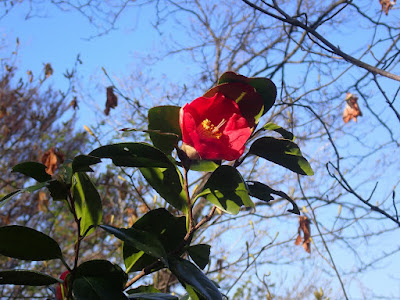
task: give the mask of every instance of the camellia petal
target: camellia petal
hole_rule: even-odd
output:
[[[217,93],[212,97],[201,97],[196,99],[182,108],[180,112],[180,125],[182,132],[182,138],[184,145],[182,148],[184,151],[189,150],[188,156],[193,159],[198,157],[207,160],[236,160],[243,154],[246,142],[252,133],[249,123],[242,114],[237,103],[226,97],[221,93]]]

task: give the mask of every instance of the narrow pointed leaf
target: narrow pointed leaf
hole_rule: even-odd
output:
[[[303,175],[313,175],[314,173],[310,165],[307,160],[303,157],[301,152],[298,146],[293,142],[289,140],[283,139],[279,139],[271,137],[262,137],[253,143],[250,148],[249,153],[256,155],[263,158],[280,165],[296,173]]]
[[[89,155],[94,156],[101,158],[110,158],[116,166],[131,167],[171,167],[171,162],[165,154],[160,150],[150,145],[143,143],[121,143],[119,144],[115,144],[103,146],[92,151]]]
[[[14,225],[6,226],[0,227],[0,254],[5,256],[24,260],[37,261],[49,260],[53,259],[62,258],[61,249],[56,241],[47,235],[34,229],[22,226]]]
[[[40,189],[47,186],[48,183],[46,182],[40,182],[38,184],[14,191],[6,195],[2,198],[0,199],[0,203],[17,195],[24,192],[28,192],[30,193]]]
[[[191,287],[203,297],[207,300],[222,300],[222,295],[218,289],[212,281],[200,270],[196,266],[190,262],[186,260],[180,258],[176,259],[171,257],[169,260],[170,270],[179,280],[183,284]]]
[[[34,179],[39,182],[44,182],[50,180],[51,180],[51,175],[49,175],[46,171],[47,167],[43,164],[36,162],[24,162],[17,165],[12,168],[12,172],[15,172],[23,174],[29,177]]]
[[[185,213],[187,212],[187,198],[183,188],[183,181],[182,176],[178,168],[171,164],[168,168],[140,168],[140,171],[144,177],[148,182],[157,192],[160,196],[177,209]]]
[[[180,107],[176,106],[158,106],[150,109],[148,113],[148,119],[149,123],[148,128],[152,131],[159,131],[159,133],[154,132],[150,132],[150,139],[153,141],[153,145],[165,153],[170,154],[174,148],[176,144],[181,138],[181,131],[179,123],[179,117]]]
[[[124,229],[126,228],[117,228],[112,226],[104,225],[100,225],[100,227],[126,243],[130,246],[136,248],[145,253],[154,257],[159,258],[166,256],[165,250],[163,246],[156,236],[152,233],[132,228]]]
[[[197,197],[204,197],[209,201],[222,210],[231,214],[238,214],[241,206],[250,207],[254,207],[254,203],[250,199],[246,186],[239,172],[231,166],[223,165],[214,171],[205,185],[202,191]]]
[[[5,270],[0,272],[0,284],[26,285],[31,286],[45,286],[54,284],[58,283],[62,283],[62,280],[58,279],[46,274],[35,271],[27,270]]]
[[[130,299],[145,300],[178,300],[178,297],[169,294],[163,293],[137,293],[135,294],[131,294],[127,297]]]
[[[72,164],[72,169],[73,173],[78,172],[93,172],[93,170],[90,166],[101,162],[101,159],[97,157],[88,155],[78,155],[73,159]]]
[[[86,173],[77,172],[73,176],[73,195],[75,202],[75,207],[77,214],[79,220],[80,218],[80,231],[81,235],[88,234],[92,232],[94,228],[89,229],[90,227],[94,227],[101,223],[102,215],[102,205],[100,196],[97,190]]]
[[[268,202],[274,198],[270,195],[272,194],[277,195],[289,201],[293,206],[293,208],[288,210],[290,212],[295,214],[300,215],[300,212],[298,207],[294,200],[292,199],[285,193],[284,192],[275,190],[266,185],[259,182],[253,181],[247,181],[247,187],[248,185],[250,195],[264,201]]]
[[[265,130],[268,130],[277,132],[278,133],[285,139],[287,139],[293,141],[295,140],[295,136],[289,131],[288,131],[280,126],[271,122],[270,122],[263,126],[264,131]]]

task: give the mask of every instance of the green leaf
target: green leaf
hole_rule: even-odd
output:
[[[203,297],[207,300],[222,300],[222,295],[218,289],[212,281],[208,279],[206,275],[194,265],[190,262],[181,258],[169,258],[169,267],[171,271],[179,280],[183,284],[190,294],[190,286]]]
[[[27,187],[23,189],[19,189],[10,193],[6,195],[0,199],[0,203],[17,195],[24,192],[28,192],[30,193],[40,189],[47,186],[48,182],[41,182],[37,184],[32,186]]]
[[[143,252],[156,258],[166,257],[166,252],[163,246],[156,236],[149,232],[132,228],[124,229],[126,228],[117,228],[112,226],[106,225],[100,225],[100,227],[126,243],[130,246],[138,249]]]
[[[77,172],[73,176],[73,184],[72,193],[75,203],[75,207],[78,219],[80,219],[80,234],[83,235],[91,233],[95,228],[90,228],[100,224],[102,217],[102,204],[100,196],[97,190],[86,173]]]
[[[115,144],[103,146],[92,151],[89,155],[94,156],[101,158],[111,158],[113,162],[116,166],[129,167],[170,167],[172,163],[164,153],[158,149],[150,145],[143,143],[121,143],[119,144]]]
[[[26,162],[18,164],[12,168],[12,172],[15,172],[23,174],[29,177],[34,179],[39,182],[44,182],[50,180],[51,180],[51,175],[49,175],[46,171],[47,167],[43,164],[36,162]]]
[[[72,287],[73,294],[76,300],[82,300],[93,299],[104,300],[115,299],[117,300],[128,299],[123,291],[128,278],[126,273],[118,266],[111,263],[111,262],[104,260],[93,260],[85,262],[78,266],[75,275]]]
[[[126,293],[128,294],[145,293],[161,293],[161,291],[156,288],[152,285],[142,285],[136,288],[127,290]]]
[[[78,155],[73,159],[72,164],[72,169],[73,173],[78,172],[93,172],[93,170],[90,166],[101,162],[101,159],[97,157],[88,155]]]
[[[163,293],[137,293],[135,294],[131,294],[127,297],[130,299],[147,300],[178,300],[178,297],[169,294]]]
[[[307,160],[303,157],[301,152],[298,146],[293,142],[289,140],[283,139],[278,139],[271,137],[262,137],[253,143],[250,148],[249,153],[256,155],[263,158],[280,165],[296,173],[303,175],[313,175],[314,173],[310,165]]]
[[[211,246],[206,244],[197,244],[199,245],[194,245],[187,248],[187,252],[188,252],[190,256],[196,264],[198,266],[203,270],[209,262],[210,250]]]
[[[196,198],[200,197],[204,197],[209,201],[222,210],[230,214],[235,214],[239,213],[240,207],[243,205],[247,207],[254,207],[254,204],[249,197],[247,188],[239,172],[231,166],[225,165],[221,166],[213,172],[205,185],[201,193],[198,194]]]
[[[140,171],[149,184],[154,188],[160,196],[177,209],[186,213],[187,211],[187,199],[186,194],[183,188],[183,181],[182,176],[179,170],[176,166],[172,165],[167,168],[140,168]]]
[[[67,199],[69,191],[69,189],[67,185],[65,183],[58,180],[53,180],[48,182],[47,187],[50,193],[50,194],[54,201],[62,201]]]
[[[156,236],[163,246],[166,252],[169,253],[176,249],[177,246],[181,244],[186,234],[186,218],[182,216],[180,217],[175,217],[163,208],[161,208],[150,211],[139,219],[133,224],[132,228],[148,232]],[[127,272],[138,271],[155,262],[157,260],[134,247],[129,246],[127,243],[124,243],[123,252],[124,261]],[[156,267],[152,271],[159,269],[164,265],[161,264]]]
[[[212,172],[216,170],[219,166],[220,165],[214,162],[215,161],[201,160],[195,160],[191,162],[190,167],[191,170],[205,172]]]
[[[154,132],[150,132],[150,138],[153,143],[153,145],[168,155],[172,152],[176,144],[181,138],[181,131],[179,123],[179,117],[180,107],[176,106],[158,106],[150,109],[148,113],[148,129],[152,131],[159,131],[159,133]]]
[[[286,139],[290,140],[294,142],[295,138],[295,136],[290,132],[276,124],[270,122],[263,126],[264,131],[265,130],[267,130],[274,131],[280,134],[285,139]]]
[[[273,189],[266,185],[256,181],[247,181],[247,185],[249,189],[249,193],[251,197],[252,196],[264,201],[268,202],[274,198],[270,195],[272,194],[277,195],[287,200],[293,205],[293,209],[287,210],[290,212],[295,214],[300,215],[300,212],[298,207],[294,200],[290,198],[287,194],[281,191],[277,191]]]
[[[49,260],[53,259],[62,258],[61,250],[57,242],[47,235],[43,233],[27,227],[15,225],[6,226],[0,227],[0,254],[5,256],[24,260],[37,261]]]
[[[31,286],[45,286],[54,284],[58,283],[62,283],[62,280],[52,277],[46,274],[35,271],[27,270],[5,270],[0,272],[0,284],[26,285]]]

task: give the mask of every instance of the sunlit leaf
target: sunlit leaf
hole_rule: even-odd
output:
[[[196,198],[200,197],[204,197],[213,204],[225,212],[232,214],[237,214],[239,211],[241,206],[250,207],[254,207],[254,203],[250,199],[246,186],[239,172],[231,166],[225,165],[221,166],[213,172],[205,185],[202,191]]]
[[[152,141],[154,146],[161,150],[166,154],[170,154],[174,148],[175,145],[181,137],[181,131],[179,123],[179,115],[180,107],[176,106],[158,106],[150,109],[148,113],[148,129],[152,131],[159,131],[159,133],[154,132],[150,132],[150,138]]]
[[[220,165],[212,161],[206,160],[195,160],[197,161],[192,161],[190,165],[190,169],[195,171],[208,172],[212,172],[218,168],[219,166]]]
[[[102,215],[102,204],[100,196],[97,190],[86,173],[78,172],[73,175],[73,184],[72,193],[75,203],[75,208],[77,215],[78,219],[80,219],[80,234],[82,235],[91,233],[95,229],[90,227],[96,226],[101,223]],[[90,228],[92,229],[88,230]]]
[[[0,272],[0,284],[28,285],[29,286],[45,286],[54,284],[58,283],[62,283],[62,280],[54,278],[49,275],[35,271],[27,270],[5,270]]]
[[[187,211],[187,199],[186,194],[183,188],[183,181],[182,176],[178,168],[171,164],[168,168],[140,168],[141,173],[147,181],[157,192],[160,196],[177,209],[186,213]]]
[[[39,261],[62,258],[61,250],[57,242],[47,235],[34,229],[22,226],[14,225],[0,227],[0,254],[5,256],[24,260]]]
[[[48,184],[48,182],[40,182],[38,184],[14,191],[6,195],[0,199],[0,203],[17,195],[24,192],[28,192],[31,193],[42,188],[47,186]]]
[[[290,132],[278,125],[271,122],[270,122],[263,126],[264,131],[265,130],[268,130],[277,132],[278,133],[285,139],[287,139],[293,141],[295,140],[295,136]]]
[[[51,176],[47,173],[46,172],[47,167],[43,164],[36,162],[25,162],[18,164],[12,168],[12,172],[15,172],[23,174],[29,177],[34,179],[39,182],[44,182],[50,180],[51,180]]]
[[[96,149],[89,153],[90,156],[95,156],[101,158],[110,158],[116,166],[131,167],[170,167],[172,163],[164,153],[160,150],[150,145],[143,143],[121,143],[119,144],[115,144],[103,146]]]
[[[250,153],[266,159],[270,161],[280,165],[292,171],[302,175],[313,175],[314,173],[310,165],[307,160],[303,157],[301,152],[298,146],[293,142],[289,140],[285,139],[279,139],[271,137],[262,137],[254,142],[251,146],[249,152]]]

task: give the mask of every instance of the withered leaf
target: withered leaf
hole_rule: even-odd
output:
[[[46,63],[48,64],[45,64],[45,77],[48,78],[53,74],[53,69],[50,63]]]
[[[343,113],[343,120],[346,124],[347,123],[352,119],[356,122],[357,122],[357,118],[358,116],[362,116],[362,113],[357,102],[358,98],[354,95],[348,92],[345,100],[346,102],[346,106]]]
[[[113,87],[111,86],[109,87],[107,87],[107,94],[106,107],[104,111],[105,115],[107,115],[108,117],[111,108],[115,108],[118,104],[118,100],[116,95],[115,95],[113,91]]]
[[[74,97],[72,101],[70,102],[68,106],[73,108],[75,110],[78,108],[79,109],[77,98],[78,97]]]
[[[59,164],[63,163],[65,158],[63,152],[59,151],[56,150],[52,147],[41,156],[41,162],[47,167],[46,171],[49,175],[53,175],[57,168]]]
[[[295,245],[300,245],[302,241],[303,243],[303,247],[306,252],[311,253],[311,237],[310,224],[310,220],[305,216],[299,216],[299,220],[298,235],[295,242]],[[303,239],[302,236],[302,232],[303,234]]]
[[[379,0],[380,3],[382,7],[382,11],[384,11],[387,16],[389,11],[389,10],[393,8],[392,7],[396,4],[396,0]]]

